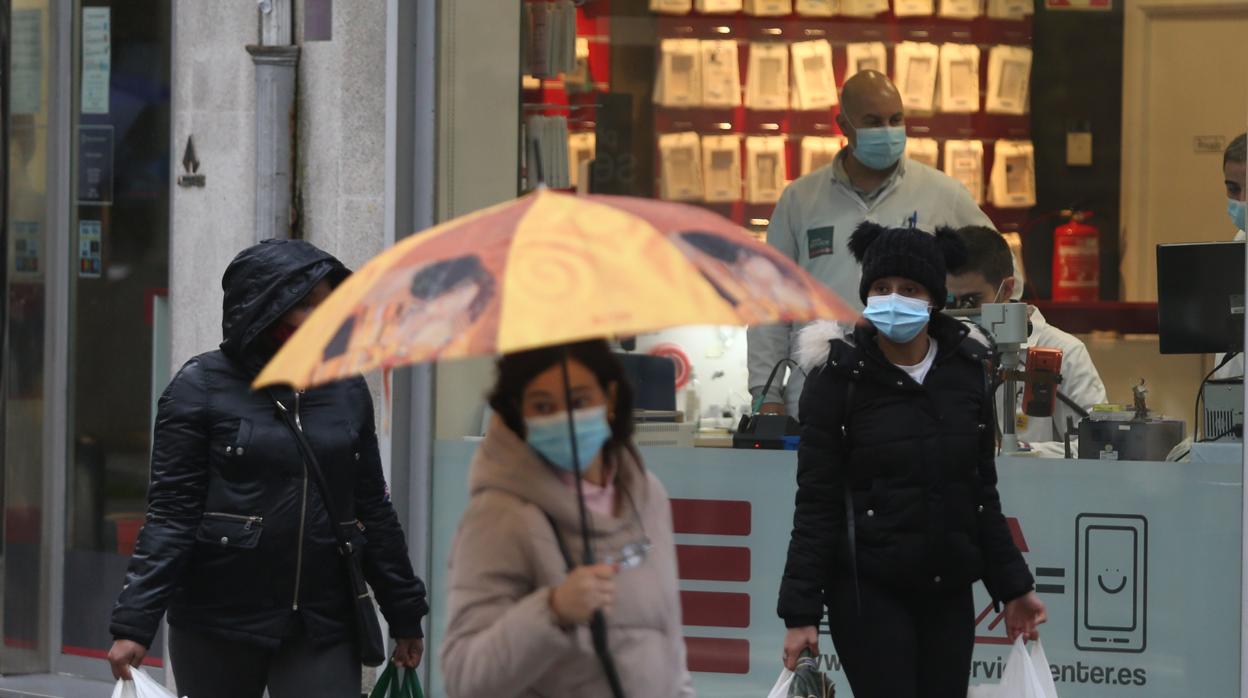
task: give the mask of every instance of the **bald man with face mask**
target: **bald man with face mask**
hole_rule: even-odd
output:
[[[864,220],[890,227],[918,228],[929,231],[941,227],[994,226],[960,182],[935,169],[904,157],[906,141],[905,115],[900,94],[894,84],[882,73],[864,70],[851,77],[843,86],[837,123],[849,143],[830,164],[791,183],[783,193],[770,220],[767,241],[849,302],[857,305],[860,270],[847,248],[848,237]],[[800,372],[791,374],[787,387],[781,388],[778,379],[764,395],[764,386],[775,365],[790,357],[798,326],[781,325],[749,329],[748,338],[749,385],[756,404],[765,413],[786,413],[795,416],[803,382]]]

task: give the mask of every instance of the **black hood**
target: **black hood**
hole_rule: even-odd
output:
[[[338,259],[305,241],[270,239],[248,248],[239,253],[227,268],[222,280],[224,294],[222,328],[223,338],[220,348],[229,358],[257,372],[275,352],[276,347],[267,337],[266,330],[296,305],[322,280],[328,279],[335,287],[351,273]]]

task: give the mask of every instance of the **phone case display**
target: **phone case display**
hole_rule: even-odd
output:
[[[695,4],[695,8],[698,12],[706,14],[720,14],[740,12],[743,8],[742,0],[696,0]]]
[[[937,140],[932,138],[908,138],[905,153],[907,159],[922,163],[933,168],[938,168],[939,152],[939,146]]]
[[[897,45],[895,52],[894,82],[901,94],[903,104],[908,110],[920,112],[929,112],[933,110],[940,56],[940,49],[936,44],[911,42],[904,42]]]
[[[889,4],[888,0],[841,0],[841,14],[853,17],[873,17],[888,12],[889,8]]]
[[[703,136],[702,146],[705,200],[710,203],[726,203],[740,201],[742,191],[741,160],[741,137],[737,135],[723,135],[719,136]]]
[[[990,179],[992,203],[1001,208],[1028,208],[1034,206],[1036,202],[1035,167],[1034,145],[1029,141],[997,140],[994,145],[994,161]]]
[[[751,136],[746,138],[746,165],[747,169],[746,188],[746,202],[753,204],[772,204],[778,201],[783,190],[787,183],[786,136]]]
[[[987,0],[987,16],[994,19],[1021,20],[1034,13],[1034,5],[1033,0]]]
[[[983,0],[940,0],[940,5],[939,16],[943,18],[954,19],[973,19],[983,15]]]
[[[801,145],[801,162],[800,175],[806,175],[832,163],[836,156],[846,144],[844,137],[829,137],[807,136],[802,138]]]
[[[702,91],[701,102],[704,107],[732,108],[741,105],[741,89],[737,42],[730,40],[706,40],[701,42],[701,75]]]
[[[661,198],[674,201],[697,201],[703,199],[701,145],[697,132],[676,133],[664,134],[659,137],[659,146],[662,165],[661,176]]]
[[[793,108],[800,110],[811,110],[826,109],[836,105],[838,101],[831,46],[827,40],[806,41],[791,44],[793,83],[796,92],[793,96]]]
[[[984,148],[981,140],[950,140],[945,142],[944,163],[945,173],[962,183],[971,194],[977,205],[982,205],[984,201],[983,172],[983,160]]]
[[[939,107],[941,112],[952,113],[973,113],[979,111],[980,80],[980,51],[976,45],[947,43],[940,47]]]
[[[789,107],[789,50],[787,45],[782,43],[751,43],[749,47],[749,62],[747,79],[745,104],[747,108],[758,110],[783,110]]]
[[[930,16],[934,14],[935,8],[935,0],[894,0],[893,14],[898,17],[921,16]]]
[[[810,17],[832,17],[839,13],[839,9],[840,0],[795,0],[794,10],[798,15]]]
[[[587,168],[594,159],[596,151],[596,134],[591,132],[570,133],[568,142],[569,172],[569,180],[571,188],[579,188],[587,174]]]
[[[658,104],[671,107],[692,107],[700,105],[703,97],[701,72],[702,58],[701,42],[696,39],[664,39],[660,44],[661,55],[658,78],[656,82],[654,101]]]
[[[865,70],[874,70],[878,72],[887,74],[887,48],[883,42],[872,42],[868,43],[849,43],[846,48],[847,56],[847,69],[845,79],[847,80],[854,75]]]
[[[1029,84],[1033,54],[1030,48],[1015,46],[997,46],[990,49],[989,60],[987,92],[985,110],[989,113],[1023,115],[1027,110],[1029,95]]]
[[[528,165],[526,169],[528,189],[535,189],[540,183],[555,189],[570,188],[568,143],[569,137],[567,117],[559,116],[531,115],[526,120],[526,154]]]
[[[760,16],[783,16],[793,13],[792,0],[745,0],[744,5],[744,10],[747,15]]]
[[[688,14],[693,8],[693,0],[650,0],[649,6],[651,11],[664,14],[674,14],[681,15]]]

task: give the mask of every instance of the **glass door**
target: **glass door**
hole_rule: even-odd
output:
[[[2,143],[5,151],[3,230],[3,305],[0,309],[0,335],[3,339],[3,363],[0,367],[0,444],[3,467],[0,492],[3,508],[0,565],[3,570],[3,648],[0,652],[0,673],[20,673],[46,668],[48,635],[44,521],[45,403],[49,383],[45,370],[49,219],[51,182],[49,121],[52,110],[54,46],[51,0],[12,0],[1,3],[0,18],[8,65],[4,66]]]
[[[153,361],[168,354],[154,348],[157,300],[164,297],[168,283],[171,163],[170,128],[171,14],[167,0],[79,0],[75,4],[73,113],[70,143],[72,150],[69,281],[68,426],[65,574],[63,602],[62,654],[93,659],[85,673],[107,672],[102,659],[112,641],[107,624],[144,516],[154,409],[153,386],[162,389],[167,376],[153,376]],[[161,666],[164,640],[159,635],[148,655],[150,664]]]

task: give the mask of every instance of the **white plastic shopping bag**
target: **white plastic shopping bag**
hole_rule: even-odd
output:
[[[1015,642],[1004,669],[1001,682],[995,685],[988,684],[969,687],[968,698],[1058,698],[1056,688],[1046,656],[1039,641],[1033,642],[1029,653],[1020,637]]]
[[[135,668],[131,669],[132,681],[118,680],[112,694],[112,698],[178,698],[168,690],[146,674],[143,670]]]
[[[788,698],[789,690],[794,678],[794,673],[786,668],[784,668],[775,684],[768,694],[766,698]]]

